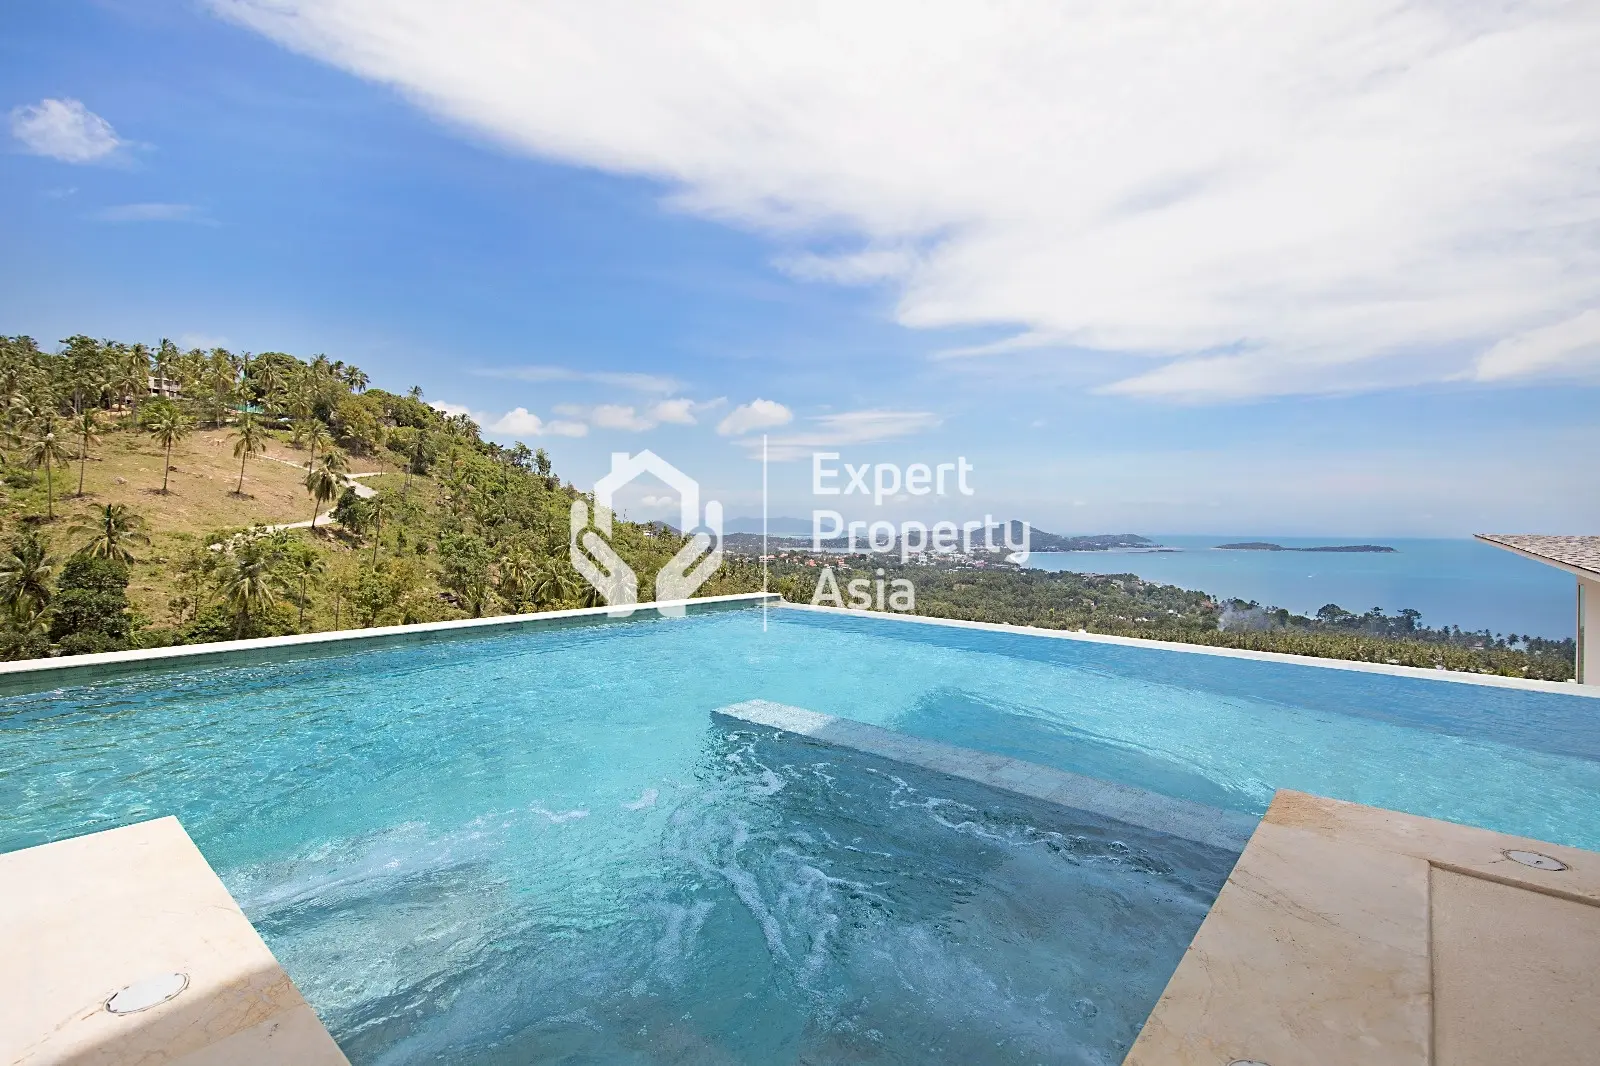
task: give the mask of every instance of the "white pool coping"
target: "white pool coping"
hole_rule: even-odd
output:
[[[898,612],[882,612],[793,603],[781,600],[774,605],[786,609],[833,615],[913,623],[1141,648],[1383,675],[1594,698],[1600,698],[1600,686],[1385,664],[1284,653],[1260,651],[1046,628],[935,617]]]
[[[893,621],[1239,659],[1600,699],[1600,685],[1588,685],[1231,648],[1018,625],[961,620],[895,612],[866,611],[787,602],[778,593],[748,593],[636,604],[630,616],[682,609],[690,613],[709,607],[754,607],[764,602],[771,607],[824,614]],[[5,662],[0,662],[0,693],[34,677],[48,686],[50,678],[72,671],[102,672],[119,666],[155,668],[181,660],[200,660],[282,649],[368,642],[396,643],[437,634],[577,620],[622,620],[608,606],[361,629],[327,631],[286,636]]]
[[[776,593],[748,593],[704,598],[640,603],[624,615],[608,607],[585,608],[415,624],[328,631],[274,637],[215,642],[6,662],[0,662],[0,682],[37,676],[42,680],[61,672],[146,664],[160,665],[169,661],[228,657],[253,652],[346,643],[395,642],[437,634],[530,625],[571,620],[619,621],[651,613],[665,614],[680,609],[689,613],[715,606],[750,606],[782,600]]]

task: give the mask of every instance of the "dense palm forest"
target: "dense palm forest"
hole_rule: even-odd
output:
[[[544,451],[487,442],[467,416],[446,416],[424,402],[418,388],[401,395],[371,388],[361,369],[319,356],[305,360],[280,352],[183,351],[167,340],[152,347],[74,336],[49,354],[28,337],[0,337],[0,408],[4,421],[4,527],[0,539],[0,656],[21,658],[593,605],[598,597],[568,562],[569,511],[577,491],[558,480]],[[303,494],[305,522],[197,525],[193,513],[237,514],[258,498],[249,490],[266,474],[291,479]],[[618,521],[612,542],[646,587],[682,542],[672,530]],[[173,457],[200,435],[216,447],[197,461],[230,461],[235,475],[204,480]],[[701,593],[759,588],[758,569],[734,559]],[[97,494],[85,491],[85,471],[103,483],[110,469],[150,470],[126,465],[143,452],[156,458],[145,486],[119,474]],[[350,477],[356,465],[376,471],[361,482]],[[294,464],[267,457],[268,450],[288,453]]]

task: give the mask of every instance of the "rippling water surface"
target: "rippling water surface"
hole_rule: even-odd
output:
[[[1594,847],[1600,841],[1600,703],[1589,699],[882,621],[775,612],[764,633],[756,610],[515,633],[335,655],[298,653],[267,664],[203,666],[0,700],[0,851],[171,813],[180,819],[356,1063],[1119,1062],[1235,857],[839,751],[712,724],[710,709],[749,698],[771,699],[1039,761],[1222,808],[1260,812],[1276,787],[1292,787]]]

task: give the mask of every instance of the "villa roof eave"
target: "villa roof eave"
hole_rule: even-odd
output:
[[[1600,536],[1517,534],[1491,534],[1481,533],[1474,535],[1476,539],[1544,564],[1553,566],[1583,578],[1600,580]]]

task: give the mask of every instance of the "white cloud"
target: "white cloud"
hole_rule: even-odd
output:
[[[211,0],[216,9],[295,48],[399,89],[428,110],[531,154],[667,182],[679,207],[781,235],[796,248],[787,265],[805,276],[897,281],[899,321],[911,327],[993,326],[1028,338],[1031,359],[1096,357],[1127,379],[1111,391],[1141,396],[1207,399],[1387,386],[1459,376],[1496,344],[1600,305],[1600,108],[1600,6],[1589,4],[1259,0],[1226,6],[1025,1],[1002,4],[917,0],[792,6],[691,0],[640,7],[614,0],[440,4],[427,0]],[[803,251],[808,237],[855,238],[863,252],[823,258]],[[1157,372],[1126,374],[1116,355],[1161,360]]]
[[[815,450],[881,442],[911,435],[940,426],[942,419],[930,412],[871,409],[832,413],[811,418],[804,430],[768,438],[767,457],[775,462],[806,458]],[[758,454],[762,444],[761,438],[745,438],[739,442]]]
[[[674,398],[659,403],[651,408],[651,415],[656,422],[683,425],[692,425],[698,423],[694,413],[697,407],[695,401],[685,398]]]
[[[190,222],[214,224],[197,205],[177,203],[138,203],[107,207],[93,213],[92,218],[97,221],[118,223],[131,222]]]
[[[502,415],[473,411],[468,406],[442,401],[430,402],[431,407],[448,416],[465,415],[477,423],[486,434],[507,437],[560,436],[567,437],[584,437],[588,431],[588,426],[582,422],[559,420],[546,421],[522,407],[515,408]]]
[[[517,367],[488,368],[472,371],[475,375],[535,383],[554,382],[585,382],[605,385],[649,393],[673,393],[682,388],[682,384],[670,376],[632,372],[584,371],[558,366],[534,365]]]
[[[45,99],[34,105],[21,105],[10,110],[11,133],[30,153],[76,164],[92,163],[110,157],[125,144],[107,121],[90,111],[77,99]]]
[[[546,421],[522,407],[517,407],[496,419],[482,422],[486,431],[511,437],[545,436],[584,437],[589,428],[582,422],[559,420]]]
[[[780,426],[788,423],[794,418],[790,409],[778,402],[758,398],[750,403],[737,406],[718,424],[717,432],[725,436],[740,435],[759,429]]]

